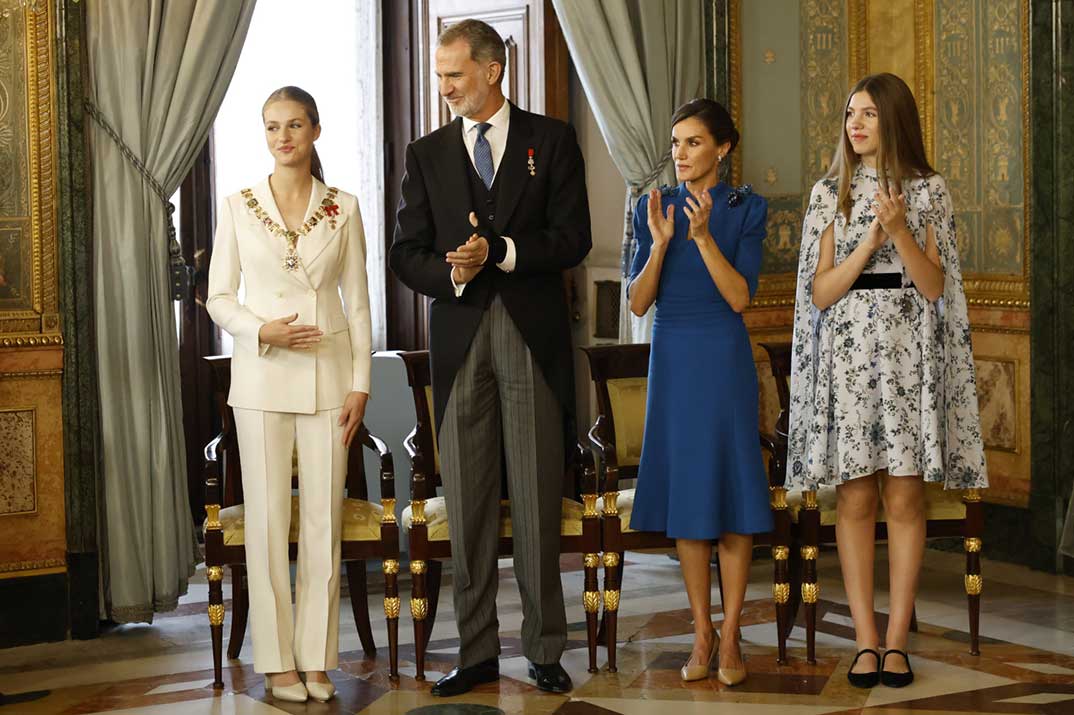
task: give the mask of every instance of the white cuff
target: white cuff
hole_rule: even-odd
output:
[[[466,287],[466,283],[461,284],[457,284],[454,279],[453,268],[449,270],[449,276],[454,289],[455,297],[457,298],[461,297]]]
[[[503,236],[506,246],[506,252],[504,260],[496,265],[504,272],[509,273],[515,270],[517,255],[515,244],[510,237]]]

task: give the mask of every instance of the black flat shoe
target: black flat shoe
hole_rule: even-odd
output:
[[[882,684],[888,687],[899,688],[905,687],[911,684],[914,679],[914,675],[910,666],[909,658],[907,653],[903,651],[895,649],[889,649],[885,651],[881,664],[879,677]],[[904,673],[898,672],[891,672],[884,669],[884,663],[887,657],[892,654],[897,654],[903,657],[906,663],[908,671]]]
[[[881,662],[881,656],[875,649],[862,649],[856,655],[847,674],[847,679],[851,685],[858,688],[867,689],[875,687],[880,681],[880,675],[879,671]],[[870,654],[876,658],[877,662],[877,671],[871,672],[857,673],[851,672],[858,659],[864,654]]]
[[[535,680],[538,688],[543,691],[554,693],[568,693],[573,686],[569,676],[559,663],[547,664],[537,664],[530,661],[528,669],[529,678]]]
[[[471,690],[478,685],[495,681],[499,679],[498,659],[493,658],[465,668],[456,667],[434,685],[431,691],[432,695],[442,697],[450,697],[463,694]]]

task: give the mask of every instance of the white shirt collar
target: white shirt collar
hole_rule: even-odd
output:
[[[485,121],[496,128],[504,128],[508,125],[510,110],[510,102],[505,98],[501,107],[490,117]],[[467,117],[462,117],[464,134],[468,134],[476,125],[481,123]]]

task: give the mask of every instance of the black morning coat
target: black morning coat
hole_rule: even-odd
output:
[[[468,176],[472,171],[462,136],[461,117],[408,145],[393,244],[389,256],[390,268],[407,287],[433,298],[430,316],[430,346],[435,419],[441,425],[455,374],[462,363],[484,313],[497,292],[569,419],[574,411],[573,365],[566,299],[562,272],[579,264],[590,251],[592,243],[583,158],[573,128],[562,121],[527,112],[511,104],[507,143],[492,188],[496,197],[494,210],[478,205]],[[456,298],[445,254],[465,243],[474,230],[469,221],[471,210],[479,216],[481,236],[510,236],[516,247],[516,268],[508,274],[490,263],[467,286],[460,298]]]

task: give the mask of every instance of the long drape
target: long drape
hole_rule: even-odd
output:
[[[195,566],[195,543],[187,490],[175,317],[170,292],[166,210],[155,191],[103,129],[91,121],[92,150],[95,313],[101,412],[103,471],[101,501],[101,616],[120,622],[151,621],[154,612],[174,609]],[[169,196],[177,189],[204,143],[230,81],[250,22],[255,0],[147,0],[120,2],[87,2],[87,42],[90,71],[90,101]]]
[[[704,61],[703,4],[701,0],[552,0],[565,36],[572,59],[616,167],[627,182],[622,269],[625,276],[633,254],[630,213],[639,195],[656,184],[675,182],[670,153],[670,117],[681,103],[704,94]],[[651,335],[652,309],[645,318],[637,319],[628,311],[625,286],[620,305],[620,342],[647,342]]]

